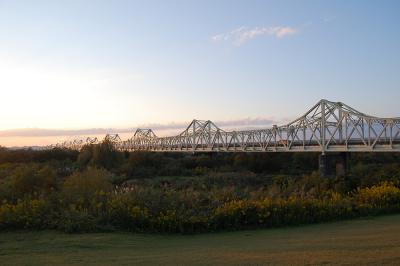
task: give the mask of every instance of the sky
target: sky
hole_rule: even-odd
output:
[[[321,99],[343,102],[365,113],[385,117],[400,116],[399,104],[400,94],[400,1],[224,1],[220,0],[206,1],[119,1],[39,1],[0,0],[0,145],[31,145],[54,141],[54,135],[72,135],[71,131],[88,134],[87,129],[103,129],[101,133],[120,130],[127,133],[136,127],[155,125],[162,128],[179,128],[195,118],[216,121],[227,127],[252,126],[283,123],[299,116]]]

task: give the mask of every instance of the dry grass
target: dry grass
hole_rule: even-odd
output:
[[[278,229],[232,232],[186,236],[176,235],[160,235],[116,233],[69,235],[56,232],[12,232],[0,234],[0,265],[194,265],[219,265],[223,264],[232,265],[307,265],[336,264],[343,265],[366,264],[375,265],[379,264],[400,265],[400,215],[395,215],[368,219],[363,219],[333,223]]]

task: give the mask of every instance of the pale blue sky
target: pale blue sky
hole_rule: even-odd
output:
[[[399,100],[400,94],[400,1],[133,1],[0,1],[0,86],[2,102],[0,106],[0,129],[24,128],[29,127],[68,129],[99,127],[134,127],[139,124],[181,122],[195,118],[219,121],[248,118],[266,118],[280,121],[296,117],[322,98],[344,102],[363,112],[381,116],[400,116]]]

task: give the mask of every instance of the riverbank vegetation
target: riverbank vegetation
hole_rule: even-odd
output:
[[[0,230],[29,229],[55,229],[67,232],[89,232],[123,230],[139,232],[191,233],[252,228],[264,228],[324,222],[379,214],[400,212],[400,156],[395,154],[353,154],[350,158],[350,170],[347,176],[323,178],[317,172],[318,154],[272,154],[268,153],[252,154],[237,153],[227,154],[174,154],[142,152],[119,152],[114,150],[111,143],[103,142],[102,144],[87,146],[79,152],[57,149],[46,151],[0,149]]]

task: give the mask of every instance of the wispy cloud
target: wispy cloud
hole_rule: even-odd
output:
[[[334,21],[336,18],[336,16],[331,16],[333,15],[329,16],[325,16],[322,18],[323,22],[328,23]]]
[[[231,31],[227,33],[218,34],[211,37],[211,41],[216,42],[231,41],[234,45],[239,46],[250,40],[263,35],[271,36],[277,38],[283,38],[298,33],[298,29],[288,26],[257,27],[251,28],[246,27],[242,26]]]
[[[188,126],[190,122],[170,122],[172,123],[160,124],[143,124],[139,125],[135,128],[103,128],[81,129],[72,130],[52,129],[28,128],[24,129],[0,130],[0,138],[15,137],[45,137],[68,136],[100,135],[122,133],[129,133],[133,134],[136,128],[150,128],[157,132],[158,131],[177,132],[182,131]],[[233,128],[240,129],[244,129],[263,127],[267,127],[277,122],[272,119],[266,118],[245,118],[243,119],[229,120],[219,121],[215,121],[216,125],[224,129],[229,129]]]
[[[18,129],[4,130],[0,131],[0,137],[44,137],[67,136],[74,136],[107,134],[124,133],[132,132],[132,129],[121,129],[103,128],[81,129],[66,130],[60,129],[52,129],[30,128],[26,128],[24,129]]]
[[[226,127],[230,129],[235,128],[240,129],[252,127],[260,127],[264,126],[267,127],[277,122],[272,119],[268,118],[243,118],[245,119],[227,120],[217,121],[213,121],[217,126],[222,128]],[[167,130],[184,129],[188,126],[190,122],[183,122],[181,123],[174,122],[166,124],[147,124],[139,125],[139,128],[150,128],[154,130]]]

